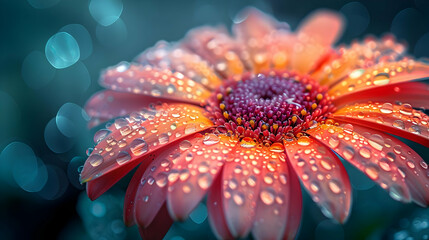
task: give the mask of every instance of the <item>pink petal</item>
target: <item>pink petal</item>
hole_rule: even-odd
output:
[[[213,89],[222,84],[221,80],[212,69],[210,65],[198,55],[190,52],[187,49],[173,46],[162,41],[157,43],[155,47],[149,49],[142,53],[138,58],[139,63],[148,64],[158,67],[162,69],[169,69],[183,73],[187,77],[209,89]]]
[[[288,161],[288,165],[290,176],[290,200],[287,218],[287,223],[285,229],[285,233],[283,237],[284,240],[290,240],[295,239],[299,229],[301,221],[302,211],[302,196],[301,189],[298,178],[295,172]]]
[[[105,87],[115,91],[128,92],[162,98],[169,99],[198,104],[210,96],[210,92],[200,84],[184,76],[182,73],[178,72],[172,73],[169,69],[162,70],[154,68],[150,66],[145,66],[130,64],[124,62],[107,69],[102,73],[102,77],[100,79],[100,84]]]
[[[351,103],[366,102],[371,101],[388,102],[395,103],[399,102],[404,103],[408,103],[417,108],[429,109],[429,101],[427,101],[427,96],[429,96],[429,85],[421,82],[402,82],[400,83],[396,83],[384,86],[381,86],[356,92],[336,98],[333,102],[337,107],[341,107],[347,105]]]
[[[164,204],[151,224],[146,228],[139,227],[139,231],[140,235],[141,236],[143,240],[162,240],[165,236],[166,234],[169,230],[174,221],[169,217],[166,205]]]
[[[256,211],[254,219],[254,224],[252,229],[252,233],[255,239],[281,239],[284,234],[284,231],[287,224],[289,207],[292,196],[290,190],[290,179],[289,170],[286,161],[285,163],[286,156],[284,152],[267,152],[262,154],[264,154],[266,159],[262,168],[261,174],[258,180],[260,183],[260,190],[256,206]],[[284,150],[283,148],[277,148],[275,151]]]
[[[108,90],[104,90],[96,93],[89,99],[85,106],[85,109],[88,115],[93,118],[101,118],[106,120],[126,115],[132,112],[140,110],[147,107],[151,104],[160,102],[160,99],[154,97],[142,95],[119,92]],[[162,101],[170,104],[170,101],[166,99]]]
[[[222,176],[223,188],[223,202],[225,218],[230,231],[234,237],[242,237],[246,236],[253,226],[254,217],[256,213],[255,207],[259,197],[259,188],[261,180],[261,173],[264,159],[279,158],[282,156],[270,152],[267,148],[256,147],[256,143],[245,139],[235,149],[230,155],[224,167]],[[272,167],[277,170],[277,165],[273,164]]]
[[[301,182],[312,198],[321,208],[324,214],[335,219],[341,223],[345,222],[350,212],[352,190],[351,189],[349,178],[345,169],[340,160],[330,149],[316,140],[306,136],[302,136],[297,141],[289,142],[285,141],[285,145],[288,158],[294,170],[300,178]]]
[[[229,153],[233,148],[235,143],[230,141],[230,138],[224,135],[217,135],[210,133],[186,142],[182,142],[181,148],[185,150],[184,154],[177,158],[174,167],[171,171],[186,173],[176,181],[169,182],[167,202],[168,209],[172,218],[181,220],[186,219],[191,212],[198,204],[211,186],[213,181],[218,175]]]
[[[307,133],[314,137],[332,149],[338,154],[357,168],[363,172],[371,179],[379,184],[382,188],[387,190],[392,197],[399,201],[406,202],[410,202],[410,194],[403,175],[396,165],[390,164],[387,171],[383,170],[385,159],[385,155],[382,150],[383,146],[382,139],[377,136],[372,136],[368,138],[354,131],[352,125],[348,124],[343,127],[326,124],[323,124],[315,128],[308,130]]]
[[[419,143],[425,146],[429,147],[429,116],[422,112],[417,110],[414,110],[411,105],[407,104],[398,105],[389,103],[361,103],[351,106],[347,106],[337,110],[333,115],[334,119],[336,119],[376,129],[403,137]]]
[[[154,155],[157,155],[157,151],[158,152],[163,150],[157,150],[151,157],[147,157],[145,161],[143,161],[134,174],[127,188],[124,201],[124,209],[123,207],[124,212],[123,217],[124,217],[124,221],[127,226],[131,226],[135,224],[136,223],[135,216],[135,197],[138,189],[141,183],[141,180],[146,170],[149,165],[153,161]]]
[[[412,199],[418,204],[425,207],[429,204],[429,175],[428,166],[422,158],[406,144],[395,138],[383,132],[356,125],[354,125],[354,131],[357,132],[368,139],[374,138],[375,135],[379,139],[383,139],[384,144],[382,152],[385,158],[381,166],[385,167],[381,169],[388,169],[389,165],[392,164],[396,165],[402,174],[405,175],[405,181],[410,191]],[[345,124],[340,125],[344,126]]]
[[[211,188],[208,194],[207,200],[208,216],[210,225],[213,231],[218,239],[234,239],[229,230],[225,218],[224,209],[222,198],[222,174],[221,174],[215,178]]]
[[[184,142],[186,143],[191,141],[198,136],[192,135],[181,141],[177,141],[171,144],[161,151],[154,155],[154,159],[140,179],[140,183],[137,188],[134,201],[135,209],[134,211],[136,220],[139,226],[147,227],[153,220],[165,201],[167,196],[168,183],[175,181],[179,178],[183,178],[186,173],[173,170],[178,157],[184,155],[186,151],[181,148]]]
[[[88,182],[87,185],[87,193],[90,199],[93,200],[97,199],[100,196],[109,189],[122,178],[139,164],[138,160],[134,162],[125,166],[121,168],[116,169],[112,171],[107,174]]]
[[[126,118],[121,118],[117,119],[110,129],[112,133],[99,142],[85,163],[81,176],[81,182],[86,182],[99,177],[109,172],[134,162],[143,160],[144,156],[159,148],[175,141],[190,134],[210,128],[212,125],[211,121],[204,116],[204,110],[197,106],[182,104],[164,104],[153,109],[149,108],[132,114]]]

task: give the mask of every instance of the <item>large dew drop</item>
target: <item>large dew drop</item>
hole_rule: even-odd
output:
[[[69,33],[63,32],[59,32],[52,36],[47,42],[45,49],[45,54],[47,59],[52,66],[58,69],[66,68],[74,64],[79,60],[80,56],[80,51],[79,46],[76,40]]]

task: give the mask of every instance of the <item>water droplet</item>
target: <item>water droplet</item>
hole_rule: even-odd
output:
[[[241,143],[241,147],[248,148],[252,148],[256,146],[256,142],[251,138],[250,137],[246,137],[242,139]]]
[[[180,150],[184,151],[192,147],[192,143],[190,141],[186,140],[185,140],[181,142],[180,142],[179,146]]]
[[[121,165],[127,162],[131,159],[131,157],[128,152],[122,151],[120,152],[119,152],[116,158],[116,162],[120,165]]]
[[[346,160],[351,160],[354,156],[355,153],[353,148],[351,146],[347,146],[347,148],[346,146],[343,152],[343,155]]]
[[[126,136],[132,132],[132,130],[130,126],[125,126],[121,128],[120,131],[120,132],[122,136]]]
[[[197,183],[200,188],[204,190],[208,189],[211,185],[213,180],[211,175],[208,173],[202,173],[204,174],[199,174],[197,178]]]
[[[312,182],[310,185],[310,189],[314,192],[318,192],[319,190],[319,186],[317,182]]]
[[[365,173],[367,174],[370,179],[375,180],[378,178],[379,174],[379,170],[377,166],[373,165],[374,166],[369,166],[365,169]]]
[[[185,159],[187,162],[191,161],[194,157],[192,153],[191,154],[190,152],[186,154]]]
[[[306,146],[310,145],[311,140],[310,139],[308,136],[302,136],[299,138],[298,139],[297,143],[302,146]]]
[[[174,131],[175,129],[176,131],[177,127],[176,123],[174,123],[170,125],[170,129]]]
[[[206,145],[213,145],[218,143],[219,141],[220,143],[220,139],[217,135],[213,134],[208,134],[204,136],[203,143]]]
[[[162,95],[162,94],[161,90],[154,87],[151,91],[151,95],[155,97],[158,97]]]
[[[353,132],[353,125],[349,124],[347,124],[343,126],[344,133],[345,132],[349,134],[352,134]]]
[[[378,74],[374,76],[373,81],[374,85],[378,86],[382,86],[388,84],[390,81],[390,77],[388,73],[381,72],[383,73],[378,73]]]
[[[336,180],[330,180],[328,184],[329,188],[334,194],[338,194],[341,193],[341,187],[340,183]]]
[[[287,178],[285,174],[280,174],[279,177],[280,183],[284,185],[287,183]]]
[[[107,137],[111,132],[110,130],[106,129],[101,129],[97,131],[94,135],[94,142],[97,144]]]
[[[359,150],[359,154],[363,157],[367,159],[369,159],[371,157],[371,153],[370,149],[366,147],[363,147]]]
[[[412,114],[413,109],[411,105],[406,103],[404,104],[402,104],[399,111],[400,113],[408,116],[411,116]]]
[[[338,146],[340,142],[340,141],[337,135],[331,135],[331,136],[328,141],[329,144],[331,148],[335,148],[338,147]]]
[[[389,172],[391,169],[389,160],[388,160],[384,158],[380,159],[380,160],[378,164],[382,170],[387,171],[385,172]]]
[[[381,106],[380,111],[380,112],[385,114],[389,114],[393,112],[393,105],[390,103],[385,103]]]
[[[381,135],[377,134],[373,134],[368,138],[368,142],[371,146],[379,151],[381,151],[383,149],[384,141],[383,137]]]
[[[139,156],[147,152],[148,150],[148,145],[145,140],[141,139],[142,138],[137,138],[132,141],[129,146],[131,151],[135,156]]]
[[[167,185],[168,181],[167,182],[168,178],[167,180],[167,174],[163,172],[160,173],[159,172],[155,178],[155,181],[158,186],[162,188],[163,187]]]
[[[128,125],[128,121],[124,118],[117,118],[116,120],[115,118],[114,125],[116,129],[121,129],[121,128],[126,126]]]
[[[163,133],[159,135],[158,138],[160,144],[165,144],[169,142],[169,138],[168,134],[164,133]]]
[[[94,154],[90,156],[87,161],[94,167],[96,167],[103,163],[103,157],[101,155],[97,154]]]
[[[186,194],[191,192],[192,190],[192,185],[188,183],[187,183],[183,185],[182,190],[185,194],[186,192]]]
[[[267,205],[272,205],[274,203],[275,197],[275,193],[273,189],[271,188],[266,188],[260,192],[260,198],[264,204],[265,203]]]
[[[400,129],[404,129],[405,127],[405,125],[403,121],[401,120],[395,120],[392,124],[393,126]]]
[[[196,132],[196,125],[194,124],[188,124],[185,129],[185,134],[190,134]]]
[[[247,181],[248,185],[252,187],[256,186],[257,178],[254,176],[252,175],[248,177]]]
[[[92,148],[88,148],[86,151],[86,155],[89,156],[91,155],[94,149]]]
[[[58,69],[66,68],[72,65],[78,61],[80,57],[80,51],[79,46],[76,40],[69,33],[63,32],[59,32],[54,35],[47,41],[45,49],[45,54],[47,59],[52,66]]]
[[[233,178],[229,180],[228,183],[229,188],[233,189],[233,190],[237,188],[238,184],[236,179],[234,178]]]
[[[234,193],[233,196],[233,200],[236,205],[241,206],[244,204],[245,199],[242,193]]]
[[[284,146],[282,143],[280,143],[276,142],[278,143],[274,143],[270,146],[269,150],[273,152],[283,152],[285,151]]]
[[[175,86],[173,84],[169,84],[167,87],[167,93],[170,94],[174,93],[176,90]]]

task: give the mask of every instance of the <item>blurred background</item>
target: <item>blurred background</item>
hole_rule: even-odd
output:
[[[78,180],[79,172],[86,157],[86,149],[93,146],[92,136],[95,131],[86,129],[88,117],[82,108],[89,97],[101,88],[97,83],[100,70],[124,60],[131,61],[137,54],[161,40],[174,41],[180,40],[188,30],[196,26],[224,24],[230,28],[236,14],[246,6],[254,6],[291,25],[294,30],[301,19],[315,9],[324,8],[340,11],[347,19],[347,27],[339,43],[349,43],[354,39],[360,39],[369,34],[380,36],[388,32],[395,34],[399,40],[407,42],[409,49],[408,53],[418,57],[429,57],[429,0],[401,0],[355,1],[333,0],[328,1],[310,0],[293,1],[289,0],[183,0],[177,1],[151,0],[19,0],[13,1],[1,0],[0,5],[0,221],[0,239],[140,239],[136,227],[126,228],[122,222],[122,209],[124,193],[130,177],[123,180],[107,193],[94,202],[90,202]],[[353,208],[347,224],[339,225],[325,218],[309,197],[305,193],[303,218],[298,239],[429,239],[429,211],[412,204],[402,204],[391,199],[388,194],[350,166],[347,166],[353,187]],[[174,224],[165,239],[214,239],[208,224],[206,206],[202,202],[186,221]],[[428,161],[428,150],[423,146],[404,140]]]

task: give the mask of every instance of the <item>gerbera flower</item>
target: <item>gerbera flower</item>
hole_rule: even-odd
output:
[[[287,24],[278,22],[255,9],[248,9],[245,13],[246,18],[233,26],[233,37],[223,28],[203,27],[191,30],[183,40],[177,43],[160,42],[137,57],[136,63],[121,63],[104,71],[99,82],[109,89],[95,94],[89,101],[86,108],[92,119],[91,126],[115,118],[114,122],[95,134],[96,145],[84,166],[80,180],[87,183],[88,196],[94,200],[125,175],[140,164],[129,185],[125,197],[124,218],[127,225],[137,223],[143,238],[162,238],[174,220],[184,220],[206,195],[210,224],[217,237],[226,239],[246,236],[250,231],[256,239],[290,239],[296,235],[300,222],[302,207],[301,184],[326,215],[340,222],[346,221],[350,211],[352,192],[348,176],[338,156],[343,158],[376,182],[396,200],[427,206],[429,199],[428,166],[420,156],[409,147],[388,133],[409,139],[429,147],[428,115],[414,108],[428,108],[429,89],[424,83],[411,81],[429,76],[429,66],[405,55],[405,48],[390,36],[380,39],[371,38],[338,48],[331,48],[342,32],[343,20],[338,14],[320,10],[306,19],[295,32],[291,32]]]

